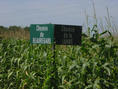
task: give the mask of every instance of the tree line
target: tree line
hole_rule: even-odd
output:
[[[0,26],[0,38],[19,38],[19,39],[21,38],[25,39],[29,39],[29,27],[27,26],[28,27],[15,26],[11,26],[7,27],[3,26]]]
[[[29,31],[29,27],[27,25],[27,27],[15,26],[11,26],[7,27],[3,26],[0,26],[0,32],[3,31],[9,31],[7,30],[11,31],[20,30],[25,30]]]

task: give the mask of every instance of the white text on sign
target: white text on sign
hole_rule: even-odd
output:
[[[36,31],[48,31],[48,27],[44,26],[42,26],[36,25]]]
[[[51,38],[33,38],[33,43],[38,43],[47,44],[51,44]]]

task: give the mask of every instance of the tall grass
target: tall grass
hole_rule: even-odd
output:
[[[29,39],[29,27],[23,27],[25,28],[18,26],[10,26],[8,27],[0,26],[0,37],[3,38],[7,39],[11,38],[16,39]]]
[[[29,40],[30,35],[28,30],[18,29],[20,30],[15,29],[17,30],[5,30],[7,31],[3,30],[5,31],[1,30],[3,31],[0,30],[1,32],[0,37],[7,39],[12,39],[10,38],[17,39],[24,39]]]
[[[90,29],[92,24],[93,27],[93,25],[97,25],[97,29],[96,30],[100,33],[106,31],[112,32],[110,33],[117,39],[118,32],[118,28],[116,24],[115,22],[114,24],[113,18],[110,14],[108,7],[106,9],[107,16],[103,17],[105,18],[99,17],[98,18],[96,12],[97,12],[95,7],[95,3],[94,0],[92,0],[93,12],[93,16],[89,16],[86,12],[85,10],[85,16],[86,20],[85,29],[89,29],[87,30],[86,31],[89,36],[91,33]],[[91,18],[93,20],[91,23]]]

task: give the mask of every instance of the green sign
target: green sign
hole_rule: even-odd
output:
[[[54,43],[60,45],[81,45],[82,28],[82,26],[68,25],[51,24],[50,24],[32,24],[30,27],[30,41],[31,43],[44,44],[50,44]]]
[[[53,36],[54,32],[53,28],[54,28],[53,24],[32,24],[30,27],[30,41],[31,43],[44,44],[49,44],[53,43],[53,39],[54,37]]]

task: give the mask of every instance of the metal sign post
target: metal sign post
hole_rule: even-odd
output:
[[[55,43],[54,42],[52,49],[53,49],[53,64],[52,62],[53,67],[53,71],[51,72],[55,75],[53,75],[51,81],[52,79],[51,84],[53,88],[54,86],[54,89],[58,89],[58,76],[57,63],[55,58],[56,54],[55,46],[56,47]]]

